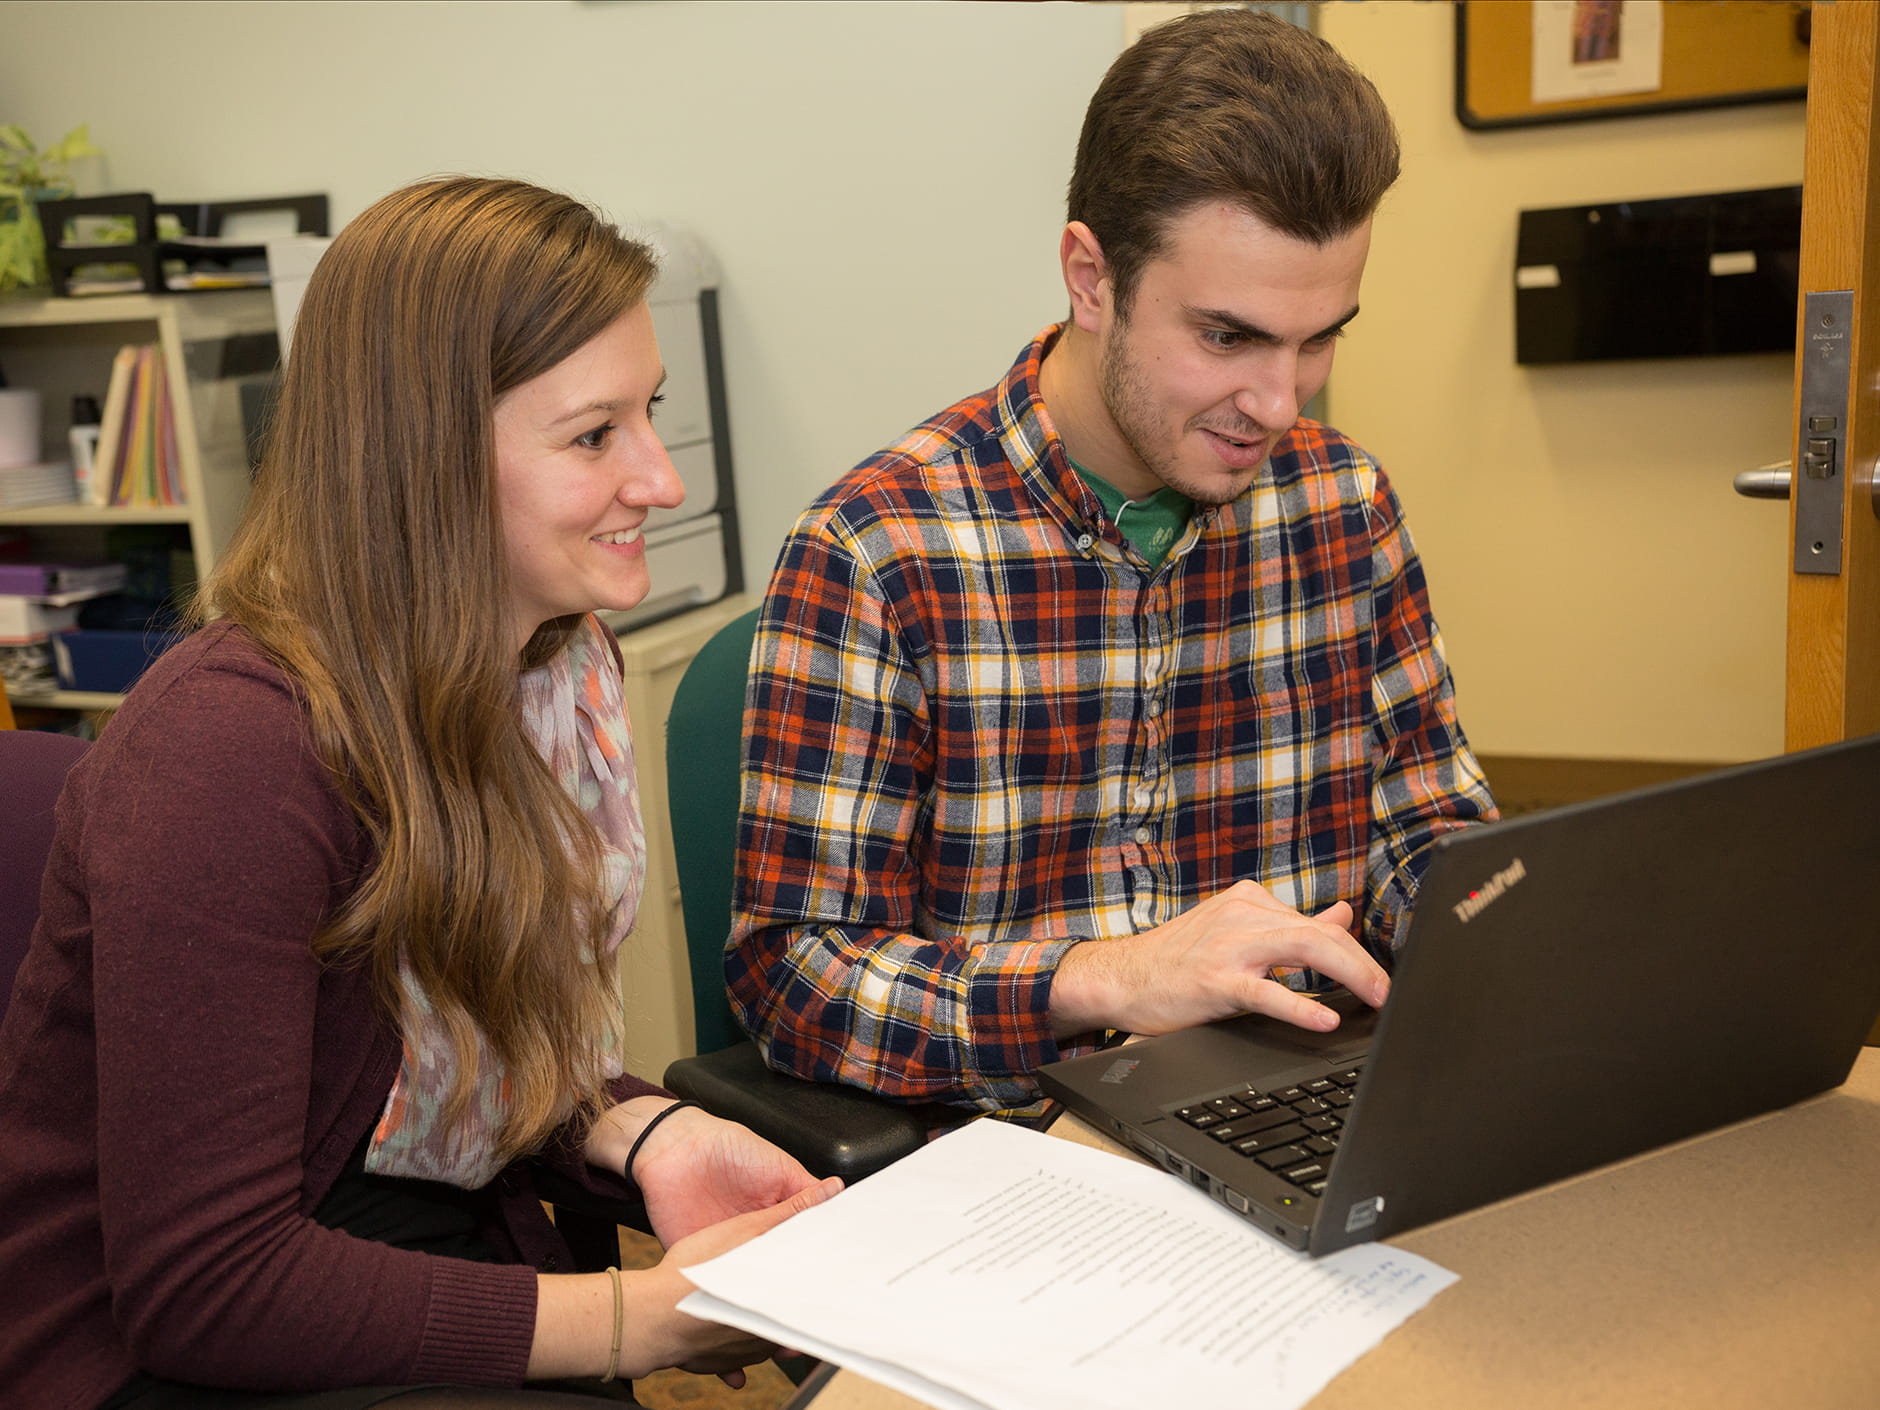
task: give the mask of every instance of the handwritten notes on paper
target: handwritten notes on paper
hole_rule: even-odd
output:
[[[682,1308],[816,1353],[948,1410],[1041,1410],[1045,1407],[1299,1406],[1456,1278],[1415,1255],[1371,1243],[1316,1260],[1291,1251],[1161,1170],[1003,1123],[980,1120],[770,1233],[687,1273],[701,1289]]]

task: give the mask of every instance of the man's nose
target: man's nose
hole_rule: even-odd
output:
[[[1269,356],[1259,358],[1253,365],[1246,383],[1232,398],[1235,409],[1269,433],[1278,434],[1290,429],[1297,419],[1300,409],[1297,385],[1297,354],[1289,349],[1272,349]]]

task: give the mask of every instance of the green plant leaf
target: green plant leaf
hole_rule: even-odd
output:
[[[36,210],[28,205],[22,207],[17,218],[0,223],[0,290],[21,286],[41,286],[50,281],[43,232]]]
[[[80,124],[43,153],[36,150],[29,135],[18,124],[0,124],[0,290],[46,284],[48,275],[45,241],[33,200],[69,196],[73,189],[65,169],[72,160],[102,154],[90,141],[88,125]]]
[[[30,262],[20,247],[21,228],[15,223],[0,225],[0,292],[31,282]]]
[[[101,155],[100,150],[90,142],[88,124],[82,124],[70,132],[43,155],[47,161],[63,163],[85,157]]]

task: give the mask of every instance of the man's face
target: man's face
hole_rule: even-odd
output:
[[[1300,409],[1326,383],[1341,327],[1357,312],[1359,287],[1369,244],[1369,222],[1320,247],[1279,233],[1236,206],[1213,203],[1193,208],[1170,221],[1162,254],[1141,269],[1127,318],[1117,318],[1113,302],[1101,314],[1100,392],[1109,415],[1144,473],[1139,483],[1116,487],[1133,498],[1169,485],[1198,503],[1223,505],[1247,489],[1275,441],[1295,423]]]

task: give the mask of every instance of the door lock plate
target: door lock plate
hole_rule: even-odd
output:
[[[1843,479],[1847,472],[1847,405],[1852,349],[1853,291],[1807,292],[1798,355],[1801,359],[1800,441],[1794,462],[1799,472],[1792,479],[1795,504],[1793,569],[1798,574],[1837,575],[1841,572],[1844,519]]]

